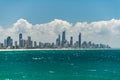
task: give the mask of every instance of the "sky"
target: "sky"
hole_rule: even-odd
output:
[[[119,19],[120,17],[120,9],[119,11],[120,5],[120,0],[85,0],[18,0],[0,0],[0,25],[6,27],[8,27],[12,25],[12,23],[16,22],[19,18],[23,18],[28,20],[30,22],[34,24],[43,23],[45,23],[51,21],[57,18],[58,19],[66,20],[70,22],[75,23],[81,21],[85,21],[90,22],[94,21],[107,20],[114,18]]]
[[[29,36],[32,29],[34,32],[33,31],[31,35],[33,35],[35,40],[48,41],[55,41],[56,36],[62,32],[58,30],[62,30],[66,29],[69,33],[68,34],[68,40],[70,35],[76,36],[74,37],[77,38],[77,33],[82,32],[84,37],[83,36],[83,40],[90,40],[97,43],[104,43],[111,44],[109,45],[116,48],[120,48],[119,40],[120,38],[120,20],[119,22],[120,16],[120,0],[18,0],[0,0],[0,27],[1,25],[0,31],[1,31],[0,35],[3,35],[3,39],[4,38],[8,35],[13,36],[11,37],[15,38],[14,32],[15,33],[23,32],[26,36],[29,32]],[[53,35],[48,37],[51,40],[45,40],[43,39],[47,37],[48,33],[49,34]],[[38,33],[34,33],[37,32],[39,33],[39,35],[35,37],[34,35]],[[38,36],[40,36],[43,38],[38,38]],[[78,31],[76,33],[76,30],[80,30]],[[38,29],[39,31],[35,31]],[[43,37],[41,36],[44,35]]]

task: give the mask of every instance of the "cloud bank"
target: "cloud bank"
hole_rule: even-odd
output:
[[[58,19],[54,19],[53,21],[47,23],[41,24],[37,24],[33,25],[33,24],[28,22],[28,21],[24,19],[20,19],[15,23],[14,23],[12,27],[5,29],[1,26],[0,29],[0,34],[1,38],[0,39],[2,43],[7,36],[11,36],[14,40],[18,40],[18,35],[19,33],[23,33],[24,40],[25,38],[26,40],[27,36],[31,36],[33,41],[34,40],[44,42],[55,42],[55,38],[56,39],[58,34],[62,34],[62,31],[66,30],[67,40],[69,40],[69,37],[72,36],[74,37],[74,41],[76,41],[78,39],[78,35],[80,31],[82,34],[82,41],[91,41],[97,43],[101,43],[108,44],[112,47],[120,47],[120,20],[116,19],[114,19],[103,21],[98,21],[89,23],[87,22],[78,22],[75,24],[73,24],[67,21]]]

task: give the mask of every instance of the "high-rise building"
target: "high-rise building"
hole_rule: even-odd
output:
[[[34,42],[34,48],[38,47],[37,46],[37,42],[35,40]]]
[[[27,45],[28,48],[32,48],[32,44],[33,46],[31,39],[31,38],[32,37],[28,36]]]
[[[7,38],[7,47],[12,47],[13,45],[13,40],[9,35]]]
[[[79,33],[78,40],[78,47],[81,48],[81,33]]]
[[[60,47],[61,46],[60,42],[61,44],[60,40],[61,42],[60,38],[60,34],[59,34],[57,39],[56,40],[56,47]]]
[[[58,37],[56,40],[56,47],[58,47]]]
[[[0,43],[0,48],[3,48],[3,43]]]
[[[82,46],[82,48],[87,48],[87,42],[85,41],[83,41]]]
[[[60,34],[58,36],[58,45],[60,48],[61,45]]]
[[[39,48],[43,48],[44,46],[45,45],[41,42],[39,42]]]
[[[51,45],[51,48],[55,48],[55,46],[54,41]]]
[[[7,45],[7,39],[4,39],[4,46],[6,49]]]
[[[28,42],[27,44],[28,40],[24,40],[24,47],[27,48],[28,44]]]
[[[18,46],[17,41],[16,40],[14,44],[16,49]]]
[[[62,46],[63,48],[66,42],[66,35],[64,30],[62,33]]]
[[[70,40],[70,47],[74,46],[73,45],[73,37],[71,35]]]
[[[24,41],[22,37],[22,33],[20,33],[19,36],[19,46],[20,48],[24,47]]]

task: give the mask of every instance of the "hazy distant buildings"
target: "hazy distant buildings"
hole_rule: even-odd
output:
[[[60,47],[61,46],[61,42],[60,33],[58,36],[58,46]]]
[[[78,42],[77,40],[74,44],[74,48],[78,48],[79,43]]]
[[[70,40],[70,47],[73,47],[73,37],[71,35]]]
[[[7,48],[7,39],[4,39],[4,48]]]
[[[13,39],[9,36],[8,35],[7,39],[4,40],[4,47],[7,48],[12,48],[13,46]]]
[[[34,48],[37,48],[37,43],[38,42],[34,41]]]
[[[44,46],[45,45],[41,42],[39,42],[39,48],[43,48]]]
[[[27,48],[32,48],[33,46],[32,47],[33,43],[30,36],[28,36],[27,44]]]
[[[62,33],[62,42],[60,39],[60,34],[59,34],[57,39],[56,40],[56,48],[111,48],[107,45],[102,44],[98,44],[92,43],[90,40],[89,42],[83,41],[83,42],[82,44],[81,37],[81,33],[79,33],[78,38],[78,42],[77,40],[74,44],[73,41],[74,43],[73,38],[71,35],[69,43],[66,39],[66,34],[64,30]],[[43,44],[45,48],[46,44],[45,45]],[[48,46],[47,45],[47,47],[48,47]]]
[[[66,40],[66,34],[64,30],[62,33],[62,44],[61,44],[63,48],[65,46]]]
[[[4,41],[4,43],[0,43],[0,48],[16,48],[14,49],[21,48],[19,49],[24,48],[29,48],[27,49],[31,48],[29,49],[34,48],[79,48],[77,49],[84,48],[110,48],[110,46],[109,45],[101,44],[97,44],[90,42],[92,41],[86,42],[88,41],[81,41],[81,33],[79,33],[78,38],[78,39],[74,44],[73,37],[74,36],[71,36],[69,41],[66,40],[66,33],[64,30],[62,33],[62,39],[60,35],[60,33],[58,36],[56,40],[56,44],[47,42],[43,43],[44,42],[39,42],[37,46],[37,42],[35,41],[33,42],[31,38],[31,36],[28,36],[27,40],[23,39],[22,33],[20,33],[18,37],[19,41],[18,42],[16,41],[15,41],[13,46],[13,40],[11,37],[12,36],[8,36]],[[17,43],[19,42],[19,44]]]
[[[22,47],[22,34],[20,32],[19,37],[19,47]]]
[[[20,33],[19,36],[19,47],[22,48],[24,47],[24,41],[22,37],[22,33]]]
[[[56,40],[56,45],[57,47],[61,47],[61,45],[60,34],[59,34],[57,39]]]
[[[79,33],[78,40],[78,47],[81,48],[81,33]]]
[[[3,43],[0,43],[0,48],[3,48],[4,47]]]
[[[82,46],[82,48],[88,48],[88,45],[86,41],[83,41]]]
[[[14,44],[16,45],[13,47],[18,48],[18,45],[16,40]]]

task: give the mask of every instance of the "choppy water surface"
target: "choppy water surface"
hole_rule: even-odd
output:
[[[120,50],[39,50],[33,51],[28,50],[30,51],[1,51],[0,54],[0,80],[120,80]]]

